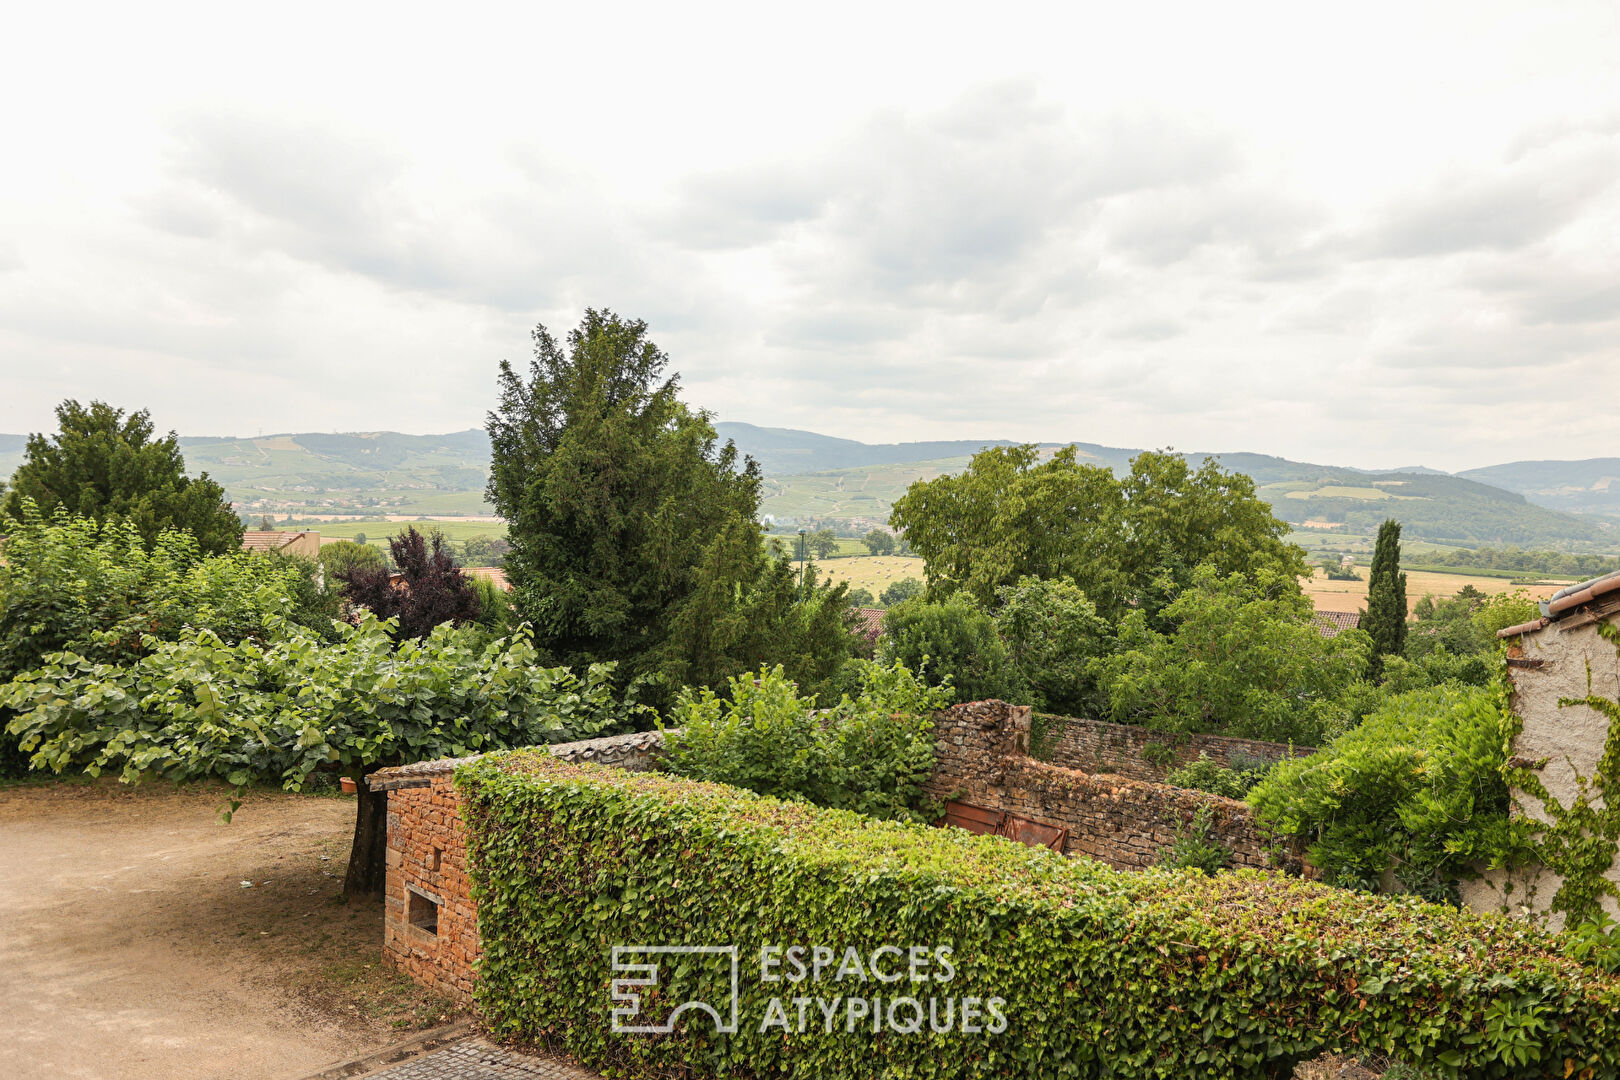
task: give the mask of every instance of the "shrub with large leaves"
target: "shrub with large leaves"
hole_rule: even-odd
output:
[[[123,663],[141,655],[147,641],[174,640],[187,627],[207,627],[228,644],[267,633],[271,624],[289,620],[318,635],[329,636],[337,598],[315,585],[313,564],[286,557],[239,552],[206,557],[189,531],[163,531],[149,546],[133,522],[101,523],[59,510],[47,520],[30,500],[22,499],[20,519],[0,520],[5,555],[0,561],[0,683],[41,664],[48,654],[68,649],[93,662]],[[12,739],[0,733],[0,771],[16,774],[27,770]]]
[[[272,640],[230,643],[211,629],[186,630],[176,641],[147,640],[147,653],[130,664],[109,664],[72,652],[57,653],[0,689],[0,705],[17,711],[9,727],[36,769],[117,772],[125,781],[218,779],[234,786],[270,782],[297,791],[319,770],[341,769],[360,778],[381,767],[506,747],[592,737],[625,722],[629,711],[614,699],[610,687],[611,665],[593,665],[583,679],[564,668],[543,668],[526,630],[491,643],[475,628],[436,627],[425,639],[393,643],[390,625],[366,614],[357,626],[339,626],[334,644],[292,628]],[[383,845],[381,799],[362,792],[346,892],[380,892]]]
[[[1283,834],[1308,840],[1310,860],[1338,883],[1374,889],[1388,874],[1408,890],[1436,899],[1454,899],[1457,880],[1472,875],[1475,865],[1499,865],[1528,856],[1509,818],[1509,793],[1503,771],[1510,726],[1496,689],[1452,685],[1408,693],[1386,702],[1357,727],[1309,757],[1280,763],[1247,796],[1260,820]]]

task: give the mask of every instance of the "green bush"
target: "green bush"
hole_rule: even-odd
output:
[[[1309,859],[1337,882],[1373,890],[1388,872],[1406,889],[1436,899],[1454,898],[1457,880],[1471,875],[1473,864],[1500,865],[1520,850],[1508,817],[1509,795],[1503,772],[1509,729],[1496,689],[1452,686],[1413,692],[1387,701],[1359,726],[1310,757],[1280,763],[1247,797],[1260,820],[1280,833],[1310,840]]]
[[[1174,786],[1203,791],[1234,799],[1242,799],[1270,770],[1269,763],[1239,770],[1219,765],[1202,752],[1198,759],[1168,773],[1164,781]]]
[[[919,597],[894,605],[885,613],[878,657],[885,663],[900,662],[913,671],[927,670],[941,679],[949,677],[960,702],[997,698],[1022,703],[1027,693],[996,628],[995,621],[964,594],[959,593],[934,604]]]
[[[1525,923],[1256,873],[1122,872],[1000,839],[861,817],[682,779],[567,763],[521,750],[458,767],[483,952],[475,993],[492,1032],[563,1049],[608,1076],[871,1078],[1043,1077],[1204,1078],[1277,1076],[1323,1051],[1373,1051],[1432,1066],[1444,1075],[1490,1078],[1620,1071],[1620,980],[1560,955],[1547,934]],[[739,1029],[721,1036],[700,1016],[664,1036],[614,1035],[608,1026],[615,945],[734,945],[739,951]],[[873,1035],[865,1025],[827,1030],[813,1001],[807,1031],[798,1031],[792,997],[1001,997],[1005,1031],[931,1033]],[[951,949],[953,978],[921,987],[843,981],[761,982],[760,956],[765,945],[816,947],[869,957],[881,946]],[[653,1023],[702,975],[702,965],[670,962],[643,1002]],[[763,1027],[772,997],[783,998],[791,1031]]]
[[[1157,865],[1165,869],[1194,870],[1207,874],[1212,874],[1229,867],[1232,851],[1219,843],[1213,834],[1211,809],[1207,805],[1198,807],[1191,820],[1178,827],[1173,841],[1161,854]]]
[[[1239,574],[1219,576],[1211,565],[1196,568],[1192,585],[1161,610],[1160,617],[1172,627],[1168,634],[1153,629],[1144,610],[1131,611],[1119,625],[1119,651],[1097,663],[1113,721],[1178,732],[1209,733],[1318,746],[1350,724],[1345,698],[1360,684],[1371,640],[1360,630],[1347,630],[1330,639],[1322,637],[1309,601],[1299,594],[1296,583],[1260,574],[1258,582]]]
[[[724,699],[707,689],[683,691],[670,716],[675,729],[666,733],[666,768],[682,776],[727,784],[780,798],[798,799],[884,818],[931,820],[939,813],[924,797],[921,785],[931,776],[935,761],[932,712],[950,704],[948,687],[930,687],[899,663],[888,666],[853,660],[860,684],[857,696],[845,695],[833,709],[815,712],[813,699],[799,696],[779,667],[729,681]]]
[[[1026,577],[1014,585],[997,589],[998,607],[995,622],[1012,661],[1037,708],[1069,715],[1096,715],[1103,703],[1099,700],[1094,661],[1110,653],[1115,643],[1112,628],[1097,612],[1096,606],[1069,580],[1047,581]]]

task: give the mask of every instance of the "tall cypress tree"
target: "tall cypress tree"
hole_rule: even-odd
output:
[[[1400,570],[1400,523],[1387,519],[1379,530],[1370,577],[1367,609],[1361,624],[1373,640],[1370,675],[1375,679],[1381,675],[1384,655],[1403,655],[1407,629],[1406,578]]]

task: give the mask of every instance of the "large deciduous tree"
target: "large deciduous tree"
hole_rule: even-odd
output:
[[[1035,445],[990,448],[976,455],[964,473],[916,483],[894,505],[892,523],[925,561],[930,587],[938,591],[964,589],[982,604],[993,604],[997,589],[1025,578],[1072,580],[1111,622],[1136,609],[1154,614],[1190,583],[1195,568],[1206,563],[1222,574],[1269,575],[1276,579],[1305,572],[1303,551],[1283,540],[1290,526],[1276,518],[1246,476],[1225,471],[1211,458],[1194,470],[1180,454],[1146,451],[1133,459],[1130,473],[1117,480],[1109,469],[1078,462],[1076,447],[1064,447],[1043,462]]]
[[[130,413],[96,400],[87,408],[70,399],[56,408],[59,430],[55,436],[29,435],[25,460],[13,474],[4,512],[20,519],[23,499],[30,498],[47,517],[57,508],[101,522],[130,522],[150,546],[164,529],[183,529],[193,534],[205,555],[238,549],[244,529],[221,488],[204,473],[196,478],[187,477],[175,432],[157,438],[147,409]]]
[[[1375,678],[1382,673],[1382,658],[1387,655],[1400,655],[1404,653],[1407,627],[1406,576],[1400,570],[1400,523],[1387,519],[1380,528],[1369,578],[1368,606],[1361,625],[1372,639],[1371,675]]]
[[[542,325],[533,333],[534,353],[526,378],[506,362],[501,363],[499,406],[488,416],[492,453],[488,498],[507,521],[511,549],[504,562],[519,614],[534,627],[536,642],[550,655],[568,664],[618,660],[625,679],[653,676],[664,699],[682,684],[712,685],[767,662],[783,662],[790,677],[812,683],[829,675],[848,653],[848,633],[842,628],[843,586],[796,596],[784,559],[769,555],[757,522],[760,470],[728,441],[721,446],[708,414],[683,405],[665,353],[648,337],[646,323],[591,309],[562,346]],[[830,604],[825,619],[814,612]]]

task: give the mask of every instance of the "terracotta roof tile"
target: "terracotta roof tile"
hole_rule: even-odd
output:
[[[1319,631],[1325,638],[1333,638],[1345,630],[1359,628],[1361,616],[1360,612],[1316,611],[1313,616]]]
[[[875,643],[882,631],[882,620],[885,613],[884,609],[870,608],[856,608],[851,613],[851,630],[862,637],[870,643]]]

